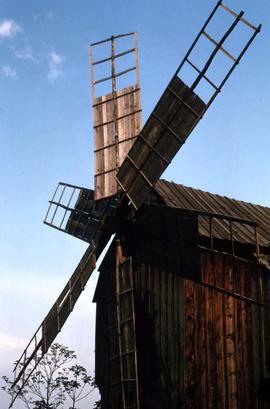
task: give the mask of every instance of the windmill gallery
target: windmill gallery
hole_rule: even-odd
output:
[[[202,191],[160,179],[162,174],[217,96],[260,31],[260,26],[255,26],[244,18],[244,12],[236,13],[219,1],[203,26],[144,125],[141,118],[140,87],[137,33],[117,34],[90,46],[92,99],[94,130],[95,190],[60,182],[53,196],[44,222],[52,227],[86,241],[89,245],[78,266],[20,358],[14,370],[14,391],[22,389],[27,381],[26,370],[30,362],[38,362],[46,352],[63,326],[95,268],[96,262],[110,240],[110,245],[99,269],[100,273],[94,298],[97,307],[96,318],[96,381],[100,391],[102,409],[258,409],[268,407],[266,392],[270,365],[269,309],[269,236],[270,209]],[[232,55],[226,47],[227,40],[244,26],[250,34],[238,55]],[[218,13],[223,13],[231,21],[218,39],[209,34],[209,27]],[[227,70],[218,84],[209,74],[220,55],[228,60]],[[203,65],[196,64],[193,58],[202,41],[207,42]],[[103,76],[103,64],[110,64],[110,75]],[[187,67],[191,73],[187,81],[182,74]],[[129,62],[119,70],[120,61]],[[13,395],[12,405],[19,392]],[[208,98],[203,97],[207,87]]]

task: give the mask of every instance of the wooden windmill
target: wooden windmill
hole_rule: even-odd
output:
[[[159,178],[217,96],[260,30],[243,18],[244,12],[236,13],[219,1],[216,5],[186,54],[143,127],[141,123],[141,109],[137,33],[130,33],[113,36],[90,45],[94,135],[95,186],[93,190],[60,182],[52,198],[44,223],[90,243],[79,264],[60,295],[24,351],[15,368],[14,384],[22,389],[27,381],[26,370],[31,361],[37,363],[47,351],[64,324],[95,268],[96,261],[114,233],[114,238],[100,269],[101,273],[95,296],[97,307],[96,338],[96,376],[102,399],[102,408],[121,409],[195,407],[192,401],[193,387],[202,384],[192,374],[195,359],[211,342],[206,335],[210,320],[203,323],[190,306],[195,324],[188,326],[187,307],[194,304],[195,285],[203,285],[220,293],[227,291],[220,302],[216,301],[217,308],[229,309],[227,297],[234,295],[240,303],[250,298],[256,307],[257,327],[263,332],[262,310],[264,291],[267,286],[264,271],[259,265],[259,247],[256,221],[222,212],[178,208],[172,210],[162,195],[167,186]],[[259,290],[260,299],[243,293],[246,287],[242,277],[245,266],[239,262],[237,273],[240,278],[240,291],[230,287],[232,280],[230,263],[235,261],[244,248],[237,241],[244,229],[249,233],[249,258],[255,255],[256,280],[248,279],[249,285]],[[231,383],[235,383],[238,376],[228,375],[229,359],[226,355],[229,349],[236,356],[236,344],[222,343],[224,378],[221,382],[225,389],[221,399],[226,408],[247,408],[250,398],[247,390],[241,401],[233,395]],[[225,48],[227,39],[243,24],[251,31],[250,37],[238,55],[234,56]],[[220,52],[229,58],[230,66],[219,84],[214,84],[207,74]],[[206,30],[218,12],[230,13],[231,23],[218,40]],[[202,38],[210,42],[211,49],[202,66],[198,67],[191,59]],[[222,388],[211,379],[201,395],[204,405],[197,407],[212,408],[215,397],[212,391]],[[214,272],[209,253],[216,257],[221,257],[229,272],[222,286],[219,282],[219,271]],[[196,93],[203,81],[212,89],[210,98],[206,101]],[[181,78],[182,69],[188,66],[196,76],[188,86]],[[264,366],[264,349],[259,342],[252,353],[248,352],[253,361],[256,350],[262,355],[261,366]],[[98,86],[110,82],[110,91],[98,97],[96,90]],[[120,70],[117,65],[127,57],[134,57],[134,63]],[[109,46],[110,53],[95,60],[95,51]],[[106,63],[110,63],[110,73],[102,77],[98,76]],[[204,363],[202,373],[206,380],[211,368]],[[205,329],[194,341],[195,326]],[[215,277],[214,283],[206,280],[210,268]],[[132,38],[134,42],[131,48],[123,48]],[[126,85],[119,88],[119,80],[125,79]],[[246,312],[246,320],[250,313],[255,321],[254,312]],[[189,348],[196,343],[196,354]],[[199,229],[203,229],[205,235],[202,240]],[[230,324],[224,318],[227,332]],[[242,365],[246,364],[246,358],[242,358]],[[122,49],[117,49],[120,42]]]

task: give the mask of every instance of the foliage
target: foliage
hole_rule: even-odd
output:
[[[25,405],[27,409],[57,409],[63,408],[63,404],[67,399],[71,399],[71,405],[69,409],[76,409],[76,403],[87,397],[95,388],[94,380],[88,375],[86,370],[83,366],[76,364],[69,366],[70,363],[77,358],[75,352],[65,346],[55,343],[50,348],[46,355],[40,361],[34,370],[34,364],[30,364],[26,370],[25,375],[25,380],[29,376],[22,391],[19,390],[18,384],[12,389],[12,383],[6,375],[2,377],[5,385],[0,388],[11,395],[18,392],[18,397]]]
[[[61,377],[60,381],[64,388],[67,394],[71,400],[72,404],[69,409],[76,409],[76,403],[87,397],[95,388],[93,379],[88,375],[86,370],[83,366],[79,365],[74,365],[69,368],[68,376]],[[87,386],[91,386],[91,389],[87,388]]]

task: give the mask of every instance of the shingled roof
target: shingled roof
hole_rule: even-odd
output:
[[[167,206],[184,209],[207,212],[244,219],[257,222],[259,229],[259,237],[260,245],[266,247],[270,247],[270,208],[233,199],[220,195],[207,192],[171,182],[161,180],[156,183],[155,190]],[[234,228],[235,239],[240,242],[245,243],[254,243],[254,228],[245,224],[241,225],[237,223]],[[220,220],[215,222],[213,230],[213,236],[219,239],[229,239],[229,224]],[[199,218],[199,233],[204,236],[209,236],[209,226],[203,218]]]

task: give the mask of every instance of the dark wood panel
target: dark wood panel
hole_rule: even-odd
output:
[[[151,188],[157,181],[186,139],[198,121],[206,106],[204,102],[193,92],[175,75],[164,92],[158,103],[140,133],[139,137],[131,148],[118,173],[117,178],[120,184],[136,208],[138,208],[146,198]]]

